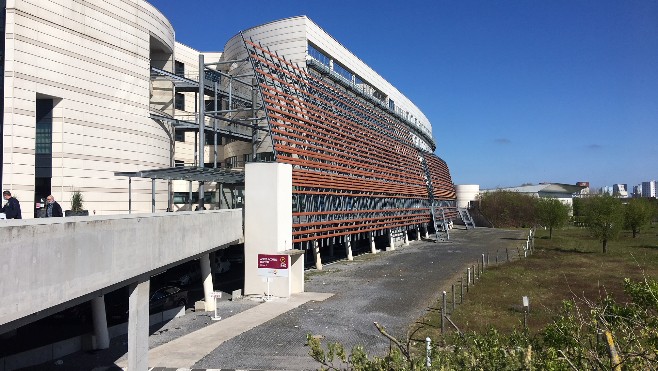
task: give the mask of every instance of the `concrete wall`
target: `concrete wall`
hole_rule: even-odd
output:
[[[288,164],[272,163],[247,163],[245,174],[245,280],[244,295],[262,294],[266,292],[267,285],[258,274],[257,254],[275,254],[292,249],[292,166]],[[291,291],[291,284],[289,279],[276,277],[270,284],[270,292],[275,296],[287,297]]]
[[[239,241],[242,237],[242,209],[216,211],[121,215],[98,217],[85,217],[20,220],[7,220],[0,223],[0,284],[0,326],[40,311],[62,309],[66,302],[75,299],[81,300],[88,295],[120,283],[126,284],[140,276],[151,274],[171,264],[189,259],[227,244]]]

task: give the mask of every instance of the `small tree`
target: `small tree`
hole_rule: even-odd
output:
[[[653,216],[654,211],[648,199],[642,198],[632,198],[625,207],[625,227],[631,231],[634,239],[639,232],[641,228],[649,224]]]
[[[549,238],[552,238],[552,233],[554,228],[561,228],[569,221],[569,214],[571,210],[570,206],[554,198],[539,198],[536,209],[538,221],[543,225],[549,227]]]
[[[71,195],[71,211],[78,212],[82,211],[83,209],[83,197],[81,191],[77,190],[74,190]]]
[[[583,206],[587,226],[594,236],[602,242],[603,253],[607,253],[607,245],[609,241],[617,237],[623,225],[624,215],[624,211],[620,200],[608,194],[594,197],[587,199]]]

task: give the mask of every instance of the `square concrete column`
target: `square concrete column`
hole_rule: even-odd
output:
[[[416,234],[416,241],[420,241],[421,239],[420,228],[416,228],[415,230]]]
[[[389,243],[389,244],[386,249],[386,251],[391,251],[395,250],[395,245],[394,241],[393,232],[394,231],[390,230],[388,231]]]
[[[149,305],[150,283],[148,277],[146,280],[130,285],[129,307],[128,330],[128,348],[127,371],[144,371],[148,370],[148,347],[149,325]]]
[[[94,349],[108,349],[110,344],[109,333],[107,325],[107,320],[105,306],[104,296],[94,297],[91,301],[93,325],[94,331]]]
[[[320,248],[318,240],[314,240],[313,243],[313,252],[315,259],[315,263],[316,269],[321,270],[323,269],[321,257],[320,252]]]
[[[212,272],[210,261],[210,254],[205,254],[200,257],[199,261],[200,265],[201,277],[203,283],[204,297],[204,301],[205,311],[214,311],[216,305],[215,300],[212,296],[214,289],[213,281]]]
[[[408,230],[405,230],[403,231],[404,235],[404,246],[408,246],[409,245]]]
[[[346,251],[346,253],[348,261],[353,261],[353,257],[351,244],[351,240],[350,236],[345,236],[346,239],[344,243]]]
[[[291,164],[255,162],[250,162],[245,165],[245,234],[245,278],[244,295],[263,295],[268,289],[267,282],[259,275],[258,262],[258,254],[297,256],[292,244],[292,168]],[[291,274],[287,276],[271,278],[269,288],[271,295],[277,297],[289,297],[295,288],[303,288],[303,282],[292,282],[292,280],[303,280],[303,274]],[[294,258],[295,262],[300,258]]]
[[[371,231],[372,232],[368,232],[368,237],[370,242],[371,252],[371,253],[376,254],[377,252],[374,235],[375,234]]]

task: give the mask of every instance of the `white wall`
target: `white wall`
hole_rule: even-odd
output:
[[[169,22],[151,5],[141,0],[124,0],[116,1],[92,0],[81,2],[66,0],[34,1],[16,0],[7,2],[6,60],[5,85],[3,188],[12,190],[23,203],[24,217],[31,217],[34,197],[35,109],[37,96],[56,98],[53,122],[53,163],[52,194],[68,210],[71,191],[76,188],[84,193],[85,208],[100,214],[127,212],[128,186],[126,179],[114,176],[115,171],[133,171],[170,166],[169,141],[166,130],[149,118],[149,58],[152,37],[165,47],[173,50],[173,30]],[[133,209],[150,212],[151,182],[133,182]],[[156,196],[159,209],[166,209],[166,191]],[[158,182],[158,189],[166,189],[166,182]]]
[[[258,275],[257,254],[275,254],[292,249],[292,166],[288,164],[274,163],[247,163],[245,171],[245,279],[244,295],[264,294],[268,286]],[[290,279],[275,278],[270,285],[271,293],[275,296],[288,296],[292,289]]]

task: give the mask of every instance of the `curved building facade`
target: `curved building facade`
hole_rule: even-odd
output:
[[[5,3],[3,78],[2,153],[2,184],[22,201],[24,217],[39,216],[41,200],[51,193],[67,210],[72,192],[81,191],[90,214],[128,213],[129,200],[133,212],[194,209],[203,189],[189,181],[132,180],[116,175],[153,169],[209,167],[239,169],[251,161],[274,161],[293,165],[294,239],[297,248],[319,239],[327,243],[367,232],[402,231],[436,221],[436,207],[454,207],[455,192],[446,163],[432,153],[436,149],[429,120],[415,104],[305,15],[271,22],[242,31],[227,42],[222,52],[204,53],[176,42],[172,25],[158,10],[144,0],[70,2],[62,0],[40,2],[17,0]],[[203,197],[208,208],[242,207],[245,186],[206,182]],[[152,202],[152,185],[156,190]]]
[[[253,74],[256,79],[261,119],[260,149],[264,152],[271,151],[275,161],[293,165],[293,241],[296,248],[307,248],[311,242],[325,245],[366,238],[366,233],[385,234],[425,228],[440,219],[453,217],[455,191],[446,163],[430,152],[435,149],[429,121],[416,106],[389,83],[304,15],[277,21],[243,31],[227,42],[222,59],[231,63],[229,72],[238,76]],[[438,208],[445,208],[439,216]]]
[[[2,153],[2,185],[21,200],[24,218],[38,215],[41,200],[51,193],[64,209],[68,209],[71,192],[78,190],[83,193],[84,207],[90,213],[109,214],[126,212],[128,203],[128,180],[114,175],[115,171],[127,171],[171,166],[171,129],[149,118],[149,110],[171,110],[172,92],[151,81],[150,66],[172,69],[174,46],[174,31],[168,20],[150,4],[142,0],[103,1],[93,0],[78,2],[60,0],[46,1],[5,1],[3,78]],[[133,182],[133,206],[135,210],[148,211],[151,206],[151,181]],[[165,204],[167,199],[166,191],[156,195],[158,203]],[[166,183],[158,182],[158,189],[166,189]]]

